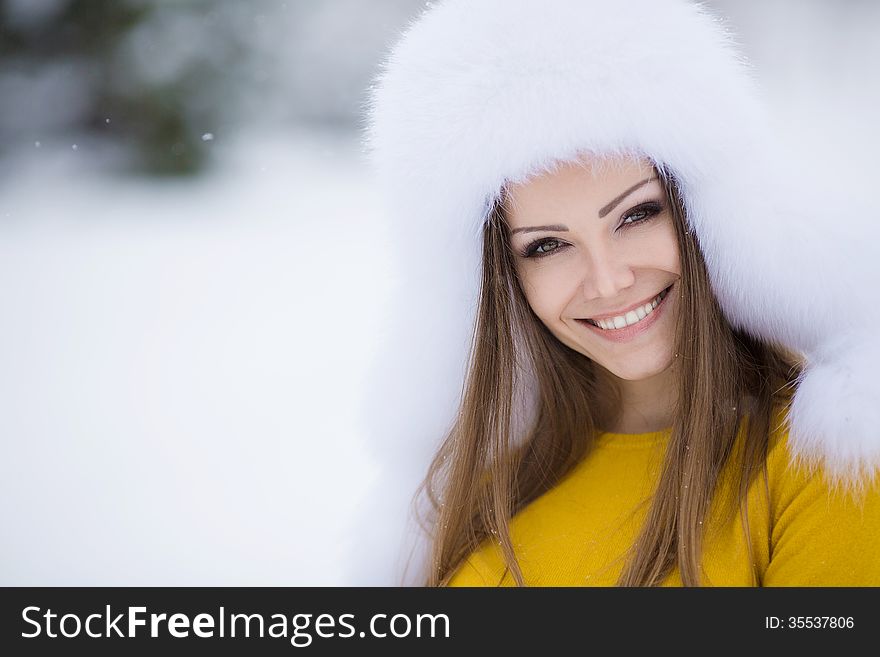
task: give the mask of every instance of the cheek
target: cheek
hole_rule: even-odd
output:
[[[648,247],[648,252],[658,267],[677,275],[681,275],[681,268],[679,248],[674,226],[671,221],[667,221],[664,225],[659,239],[654,239]]]
[[[560,321],[559,316],[563,315],[571,297],[571,292],[569,288],[573,279],[565,275],[561,268],[546,268],[542,270],[535,269],[521,274],[524,295],[536,316],[547,324],[552,324]]]

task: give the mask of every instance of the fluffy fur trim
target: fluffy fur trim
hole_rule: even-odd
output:
[[[361,583],[399,583],[403,561],[389,562],[386,539],[391,535],[412,541],[420,530],[403,526],[410,499],[450,424],[460,398],[479,284],[481,230],[489,205],[506,181],[520,181],[584,152],[645,155],[674,172],[683,193],[689,224],[697,234],[721,308],[734,326],[804,353],[809,364],[789,416],[792,448],[806,461],[822,461],[837,480],[848,484],[880,462],[880,424],[878,415],[880,354],[877,341],[860,328],[877,315],[876,231],[868,213],[849,212],[817,180],[813,168],[801,168],[778,147],[755,82],[722,21],[700,5],[682,0],[450,0],[429,6],[396,44],[375,83],[369,106],[367,145],[390,220],[395,274],[393,292],[363,414],[374,450],[386,469],[373,498],[365,503],[364,542],[357,547],[359,562],[371,565],[352,576]]]

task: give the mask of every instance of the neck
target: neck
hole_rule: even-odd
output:
[[[605,376],[617,392],[618,400],[614,409],[606,409],[598,414],[601,420],[597,423],[601,429],[614,433],[627,433],[634,434],[660,431],[669,428],[673,422],[673,413],[677,396],[677,373],[675,367],[671,366],[665,370],[650,378],[636,381],[625,380],[605,371]]]

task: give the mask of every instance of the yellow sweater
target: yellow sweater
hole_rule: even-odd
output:
[[[866,485],[867,492],[861,499],[829,487],[821,470],[812,475],[791,465],[786,431],[782,427],[770,435],[767,464],[770,498],[768,503],[761,474],[752,483],[748,495],[748,518],[758,581],[753,580],[740,511],[721,519],[721,495],[736,494],[739,475],[732,466],[724,471],[707,520],[708,526],[703,549],[704,586],[880,586],[880,476]],[[648,497],[656,485],[664,448],[672,434],[669,430],[639,434],[604,433],[599,436],[596,448],[578,466],[554,487],[519,512],[511,521],[511,537],[527,586],[613,586],[623,568],[622,554],[634,541],[649,506],[637,504]],[[506,573],[500,548],[487,540],[457,569],[448,586],[516,586],[510,572]],[[682,586],[677,566],[662,584],[666,586]],[[778,412],[772,426],[778,426],[783,416]]]

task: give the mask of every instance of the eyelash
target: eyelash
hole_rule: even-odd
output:
[[[556,238],[543,238],[530,243],[520,254],[523,258],[541,258],[546,257],[562,249],[566,245],[562,241]],[[635,214],[643,212],[647,213],[643,218],[627,223],[621,222],[620,227],[627,227],[637,225],[647,224],[657,215],[663,210],[663,206],[657,202],[647,202],[634,207],[623,216],[624,220]],[[552,243],[556,242],[564,245],[547,252],[541,253],[537,252],[537,248],[548,242]]]

